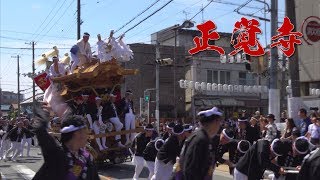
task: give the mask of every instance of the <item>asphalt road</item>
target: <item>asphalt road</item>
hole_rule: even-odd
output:
[[[0,170],[2,179],[9,180],[31,180],[35,173],[39,169],[43,162],[42,156],[37,153],[40,152],[39,148],[33,147],[30,152],[31,157],[22,157],[17,159],[17,162],[13,162],[9,160],[6,162],[0,160]],[[131,162],[127,162],[122,164],[111,165],[107,165],[99,167],[99,172],[101,179],[116,180],[128,180],[132,179],[134,172],[134,167]],[[215,175],[214,180],[230,180],[233,178],[222,168],[220,168],[215,171]],[[147,180],[148,172],[147,168],[144,168],[140,176],[140,180]]]

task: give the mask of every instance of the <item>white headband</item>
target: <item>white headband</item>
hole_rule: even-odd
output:
[[[248,119],[238,119],[239,122],[244,122],[248,121]]]
[[[208,117],[212,115],[216,115],[221,116],[224,114],[220,112],[219,112],[217,107],[213,107],[213,108],[208,110],[202,111],[201,111],[196,115],[200,116],[201,115],[206,115],[204,116]]]
[[[275,142],[280,141],[279,139],[274,139],[272,143],[271,144],[271,149],[275,155],[279,156],[283,156],[275,152],[273,147]]]
[[[169,127],[168,124],[166,127],[169,129],[173,130],[173,127]]]
[[[227,129],[223,129],[222,134],[223,132],[223,134],[228,140],[232,140],[234,138],[229,136],[230,135],[227,135],[225,131]]]
[[[185,131],[189,131],[193,129],[193,126],[189,126],[189,128],[183,130]]]
[[[164,144],[166,142],[162,139],[158,139],[155,144],[155,148],[158,152],[160,150],[157,146],[157,142],[160,141]]]
[[[74,125],[71,125],[67,126],[61,129],[60,132],[63,133],[67,133],[71,132],[76,131],[78,130],[87,127],[85,125],[77,127],[74,126]]]
[[[303,151],[299,151],[296,147],[296,141],[300,139],[303,139],[307,141],[309,140],[304,136],[300,136],[302,137],[298,137],[294,142],[294,147],[296,151],[300,154],[306,154],[308,152],[309,148],[307,150],[302,152]]]
[[[155,129],[153,128],[148,128],[144,127],[144,130],[153,131]]]
[[[250,149],[251,143],[249,141],[245,140],[242,140],[238,142],[237,149],[238,150],[242,153],[246,153],[249,149],[246,151],[242,151],[240,147],[240,143],[243,142],[248,142],[249,146]]]
[[[176,133],[173,131],[172,133],[175,135],[180,135],[184,133],[184,129],[181,133]]]

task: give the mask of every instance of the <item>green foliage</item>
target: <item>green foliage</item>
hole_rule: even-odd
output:
[[[10,118],[16,119],[14,118],[18,117],[18,111],[16,110],[14,111],[10,111],[8,114],[8,119],[12,119]]]

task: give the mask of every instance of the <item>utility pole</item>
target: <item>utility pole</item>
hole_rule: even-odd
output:
[[[176,100],[176,83],[177,85],[176,80],[176,54],[177,38],[177,30],[179,29],[175,28],[174,31],[174,53],[173,68],[173,85],[174,101],[174,107],[173,105],[174,113],[174,117],[176,121],[177,115]]]
[[[81,4],[80,0],[77,0],[77,40],[81,39],[80,38],[81,32],[80,25],[81,27],[81,6],[80,2]]]
[[[33,85],[32,83],[33,87],[32,85],[33,89],[33,101],[32,108],[33,106],[32,111],[34,116],[35,108],[35,100],[36,102],[35,97],[35,83],[34,79],[35,75],[35,49],[34,45],[35,47],[35,43],[36,42],[32,41],[32,79]]]
[[[11,58],[17,58],[17,82],[18,86],[17,89],[18,93],[17,91],[18,99],[18,117],[20,117],[20,73],[19,60],[20,56],[18,55],[16,56],[11,56]]]
[[[300,91],[300,87],[299,66],[299,62],[298,49],[296,43],[295,46],[295,50],[294,55],[289,58],[289,70],[291,83],[292,95],[288,100],[288,115],[296,121],[298,120],[298,112],[300,108],[302,108],[303,104],[302,99],[299,97],[301,96]],[[288,17],[291,21],[294,26],[293,32],[294,31],[296,31],[296,22],[295,5],[295,1],[291,0],[286,0],[286,13]]]
[[[281,95],[280,101],[281,105],[280,103],[280,109],[282,110],[284,109],[284,105],[286,98],[286,89],[287,83],[284,83],[286,78],[286,57],[284,54],[281,59],[282,61],[281,82],[282,82],[281,87],[280,95]]]
[[[278,55],[277,48],[272,48],[271,51],[271,56],[270,75],[269,94],[269,98],[268,107],[269,113],[274,114],[277,122],[280,120],[280,91],[277,86],[278,80],[277,65],[278,67]],[[271,37],[276,35],[278,26],[278,1],[276,0],[271,0]]]
[[[160,134],[160,127],[159,110],[159,66],[160,66],[157,62],[156,64],[156,108],[155,113],[156,121],[156,125],[158,134]],[[156,43],[156,60],[160,60],[160,51],[159,47],[160,45],[158,41]]]

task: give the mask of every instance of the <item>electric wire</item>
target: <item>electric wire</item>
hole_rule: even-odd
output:
[[[121,34],[125,34],[133,29],[139,25],[146,20],[151,17],[158,12],[171,3],[173,0],[171,0],[169,1],[161,7],[145,18],[143,19],[139,22],[127,30],[123,33]]]
[[[130,20],[122,26],[113,32],[115,33],[122,29],[133,21],[148,10],[160,1],[161,0],[156,0],[155,2],[150,5],[145,9]]]

